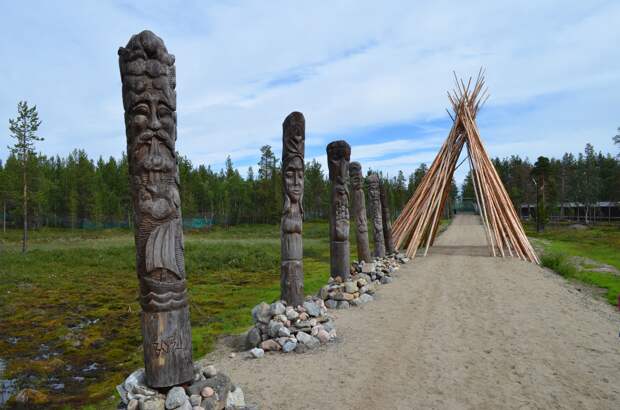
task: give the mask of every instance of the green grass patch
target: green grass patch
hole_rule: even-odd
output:
[[[577,256],[591,259],[602,264],[610,265],[620,270],[620,228],[611,226],[597,226],[584,229],[573,229],[566,225],[558,225],[556,226],[548,226],[543,233],[537,233],[530,227],[526,228],[528,235],[538,239],[544,250],[541,260],[542,265],[547,267],[568,278],[592,285],[606,290],[606,298],[612,305],[617,305],[620,292],[620,276],[612,273],[591,271],[592,267],[586,267],[580,271],[571,257]]]
[[[541,262],[542,266],[546,267],[565,277],[574,277],[578,271],[574,264],[569,261],[568,257],[564,254],[556,252],[545,252],[541,258]]]
[[[121,229],[83,231],[46,229],[30,233],[29,253],[20,254],[20,231],[9,231],[0,242],[0,357],[9,362],[3,378],[16,378],[21,387],[31,387],[48,394],[51,402],[46,408],[78,408],[91,403],[98,409],[115,408],[114,389],[129,373],[142,365],[141,337],[133,232]],[[247,225],[227,228],[218,227],[207,231],[186,232],[186,266],[189,284],[194,358],[198,358],[211,351],[217,338],[223,335],[241,333],[251,325],[250,308],[262,301],[270,302],[279,298],[280,231],[277,225]],[[306,294],[314,294],[327,281],[329,274],[329,258],[328,225],[323,222],[304,223],[304,266]],[[354,229],[351,229],[352,258],[356,258]],[[53,383],[64,383],[64,389],[58,392],[51,389]]]
[[[620,229],[616,226],[601,226],[589,227],[586,229],[573,229],[566,225],[552,225],[546,227],[545,231],[541,233],[536,233],[531,226],[527,226],[527,232],[528,236],[546,240],[550,242],[549,250],[565,253],[570,256],[580,256],[590,258],[602,263],[608,264],[620,269]]]

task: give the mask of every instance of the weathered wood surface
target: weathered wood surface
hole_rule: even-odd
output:
[[[351,150],[349,145],[346,141],[340,140],[329,143],[326,149],[328,159],[329,177],[332,185],[330,203],[330,273],[332,277],[340,277],[344,280],[350,278],[349,217],[349,165]]]
[[[456,87],[453,93],[448,94],[454,113],[452,117],[453,123],[449,135],[422,181],[394,223],[393,233],[397,249],[404,245],[405,253],[410,257],[415,257],[419,247],[424,246],[426,255],[437,234],[440,221],[451,187],[451,183],[461,151],[466,146],[471,170],[475,196],[480,209],[481,218],[484,225],[491,256],[515,257],[538,264],[540,262],[524,231],[515,209],[501,180],[493,164],[485,150],[475,121],[477,113],[488,97],[485,87],[484,72],[481,70],[476,81],[472,83],[471,77],[467,83],[455,77]]]
[[[370,252],[368,233],[368,225],[364,187],[364,180],[360,162],[351,162],[349,165],[349,171],[352,193],[352,212],[356,227],[357,250],[358,260],[372,263],[373,259]]]
[[[391,219],[389,210],[389,206],[387,196],[387,191],[385,185],[382,183],[380,183],[380,197],[382,216],[383,227],[384,243],[385,249],[387,254],[394,254],[396,251],[393,240],[392,236]]]
[[[374,250],[373,255],[375,257],[385,257],[385,246],[383,228],[382,210],[380,196],[380,181],[378,175],[373,173],[367,177],[368,185],[368,192],[370,203],[370,210],[373,229]]]
[[[283,195],[284,201],[281,228],[281,299],[286,301],[289,306],[302,305],[304,298],[303,245],[302,241],[304,177],[305,133],[305,118],[301,112],[293,112],[287,116],[283,124],[282,170],[283,182]]]
[[[173,55],[169,54],[162,40],[150,31],[144,31],[131,37],[126,47],[121,47],[118,52],[121,77],[133,213],[135,224],[136,266],[140,287],[140,297],[144,356],[147,385],[155,388],[169,387],[190,381],[193,377],[191,334],[186,279],[177,157],[175,149],[176,135],[176,79]]]

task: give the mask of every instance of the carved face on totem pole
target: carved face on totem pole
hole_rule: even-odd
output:
[[[368,184],[369,188],[368,190],[371,200],[375,201],[380,201],[380,182],[378,177],[376,174],[372,174],[368,176]]]
[[[119,50],[119,60],[123,85],[123,99],[130,171],[137,204],[135,211],[139,238],[147,239],[145,249],[138,249],[139,254],[144,252],[145,266],[138,268],[141,274],[164,282],[185,278],[183,262],[176,259],[182,247],[180,225],[180,200],[175,147],[176,135],[176,101],[174,56],[168,54],[162,40],[150,32],[142,32],[132,38],[126,47]]]
[[[299,112],[293,112],[287,116],[283,123],[282,167],[284,202],[281,230],[281,299],[286,301],[290,306],[296,306],[303,303],[304,297],[302,227],[303,221],[303,209],[302,204],[303,198],[304,180],[305,122],[304,115]]]
[[[184,262],[184,253],[177,159],[175,150],[176,132],[176,104],[174,56],[168,53],[162,40],[150,31],[144,31],[131,38],[126,47],[121,47],[118,52],[121,76],[129,169],[134,213],[137,271],[140,284],[140,303],[143,311],[141,316],[147,384],[152,387],[167,387],[190,380],[194,376],[191,355],[191,337]]]
[[[358,190],[363,189],[363,181],[361,165],[359,162],[351,162],[349,165],[349,170],[350,180],[351,186],[353,190]]]
[[[332,205],[335,210],[335,223],[334,240],[339,241],[347,241],[349,237],[349,190],[348,183],[349,173],[348,169],[349,165],[351,149],[348,143],[344,141],[336,141],[329,144],[327,148],[329,175],[332,182]]]
[[[298,112],[292,112],[285,120],[283,124],[283,172],[285,197],[285,212],[289,211],[290,206],[294,204],[301,204],[303,199],[304,179],[305,120],[302,114]]]
[[[354,202],[354,206],[360,206],[359,202],[364,201],[363,184],[363,180],[361,164],[358,162],[351,162],[349,165],[349,171],[350,181],[354,196]],[[365,205],[362,211],[360,208],[359,212],[354,212],[354,217],[356,220],[356,225],[359,232],[367,232],[367,219]],[[359,192],[360,197],[355,196]]]

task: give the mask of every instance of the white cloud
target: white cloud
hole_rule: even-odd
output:
[[[442,1],[424,4],[405,1],[361,2],[353,0],[321,3],[241,1],[170,6],[166,2],[37,4],[38,13],[31,13],[33,6],[21,2],[8,5],[0,20],[3,41],[0,50],[7,58],[0,70],[5,85],[0,100],[0,117],[13,117],[17,100],[24,98],[38,104],[44,124],[41,133],[48,138],[41,146],[45,152],[65,154],[74,147],[83,147],[92,155],[119,155],[125,145],[116,50],[135,33],[147,27],[160,35],[177,58],[179,135],[178,149],[195,163],[214,163],[217,169],[228,155],[241,166],[256,162],[260,145],[271,144],[279,152],[282,119],[293,110],[303,111],[307,121],[307,148],[318,150],[332,139],[347,139],[353,147],[353,157],[393,175],[399,167],[408,173],[422,162],[432,162],[433,151],[419,151],[439,144],[449,131],[440,127],[405,136],[376,133],[376,144],[358,138],[360,128],[381,130],[383,126],[413,123],[425,126],[445,117],[446,91],[452,88],[452,70],[462,75],[476,74],[480,66],[486,66],[491,97],[486,110],[481,113],[481,129],[492,155],[560,155],[562,150],[580,150],[587,139],[602,150],[614,150],[610,139],[619,123],[615,101],[620,85],[620,4],[614,1],[464,2]],[[0,157],[6,156],[5,143],[0,144]]]
[[[373,159],[384,157],[384,156],[403,152],[410,152],[425,149],[437,149],[443,143],[443,138],[432,137],[422,140],[412,140],[403,139],[373,144],[356,145],[352,151],[352,159],[357,161]]]

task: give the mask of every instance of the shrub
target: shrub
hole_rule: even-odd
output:
[[[541,258],[541,262],[542,266],[546,267],[554,271],[564,277],[571,277],[577,275],[577,269],[573,263],[571,263],[567,255],[560,252],[545,252]]]

